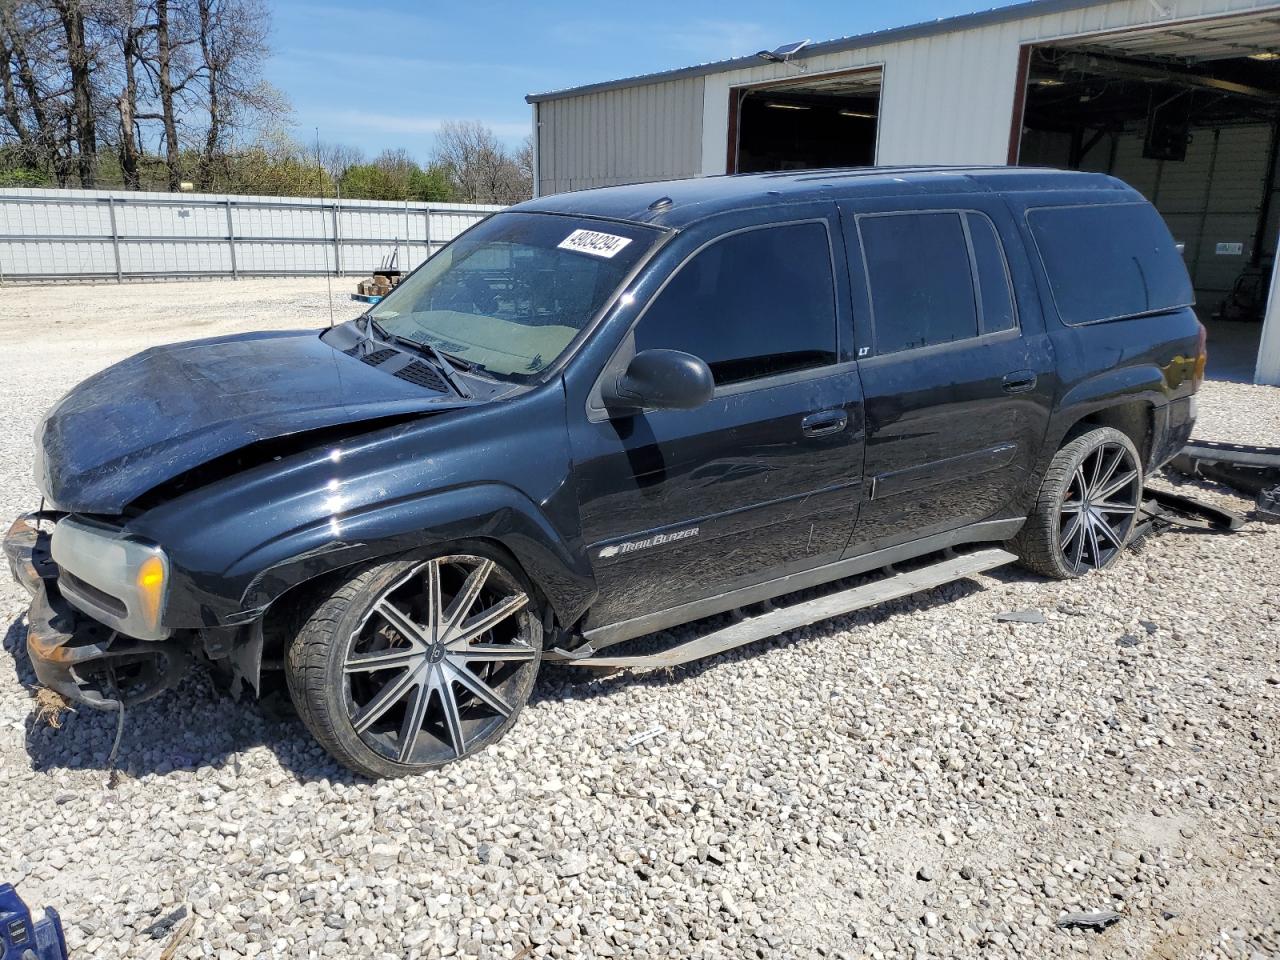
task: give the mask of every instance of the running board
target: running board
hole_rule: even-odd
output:
[[[1015,555],[1003,549],[987,548],[977,551],[953,556],[923,567],[900,573],[890,571],[885,577],[866,584],[790,606],[776,608],[715,630],[696,639],[657,653],[631,656],[608,656],[590,653],[577,657],[570,656],[560,661],[566,665],[604,669],[673,667],[717,654],[807,625],[932,588],[1013,562]]]

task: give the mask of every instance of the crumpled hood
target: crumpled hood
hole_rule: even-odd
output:
[[[314,330],[239,335],[148,349],[83,381],[56,404],[36,430],[35,480],[51,505],[60,510],[112,514],[155,486],[209,460],[256,442],[305,431],[386,417],[465,405],[456,396],[399,378],[331,347]]]

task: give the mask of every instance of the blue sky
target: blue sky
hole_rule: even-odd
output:
[[[462,0],[449,3],[374,0],[366,4],[343,3],[317,4],[273,1],[273,52],[266,77],[287,94],[294,107],[298,138],[310,141],[317,126],[322,140],[360,145],[371,156],[386,147],[403,147],[422,161],[429,156],[439,124],[446,120],[481,120],[513,146],[530,131],[530,109],[523,98],[528,94],[744,55],[799,39],[823,40],[961,14],[1004,4],[997,0],[898,0],[894,3],[811,0],[801,4],[761,0],[738,0],[733,4],[666,0],[612,4],[557,0],[514,3]]]

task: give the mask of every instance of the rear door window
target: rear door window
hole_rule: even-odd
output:
[[[871,301],[876,353],[880,355],[977,337],[979,326],[972,268],[961,215],[954,211],[860,216],[857,222],[866,267]]]
[[[1190,306],[1195,301],[1190,279],[1170,233],[1159,213],[1148,203],[1032,208],[1026,215],[1061,319],[1067,324],[1081,324]]]
[[[660,348],[682,350],[707,362],[717,385],[726,385],[834,363],[837,356],[836,318],[830,244],[825,223],[805,222],[758,228],[728,236],[709,245],[681,267],[649,307],[635,328],[635,350]]]

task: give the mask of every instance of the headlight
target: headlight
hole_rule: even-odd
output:
[[[161,624],[164,612],[169,571],[168,559],[160,547],[128,538],[118,529],[67,516],[57,523],[52,536],[51,553],[59,569],[59,591],[73,605],[95,619],[130,637],[147,640],[165,639],[171,632]]]

